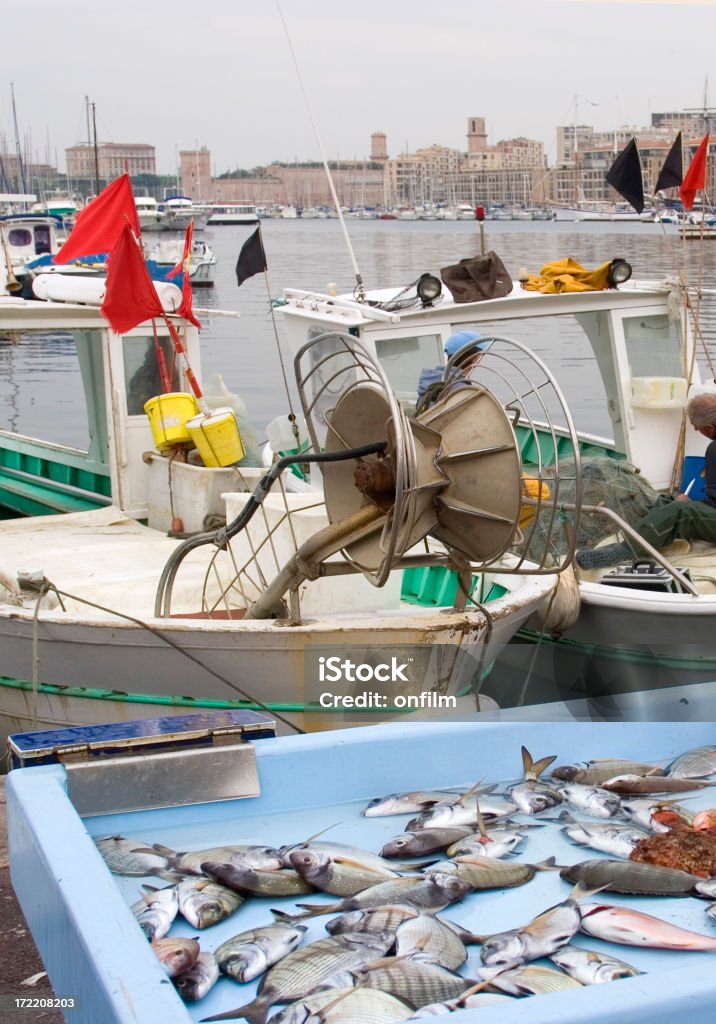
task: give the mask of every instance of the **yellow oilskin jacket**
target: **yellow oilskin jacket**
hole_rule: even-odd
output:
[[[608,286],[608,273],[612,261],[606,262],[594,270],[588,270],[570,257],[543,265],[539,275],[530,274],[524,286],[525,290],[536,291],[546,294],[552,294],[566,292],[581,292],[599,290],[605,290]]]

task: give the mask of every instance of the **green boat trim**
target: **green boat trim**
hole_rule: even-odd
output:
[[[716,671],[716,657],[696,657],[673,655],[655,655],[653,651],[641,651],[609,645],[602,645],[565,637],[553,638],[545,633],[523,627],[515,633],[515,640],[578,652],[584,655],[626,663],[648,666],[657,665],[662,668],[682,670]]]

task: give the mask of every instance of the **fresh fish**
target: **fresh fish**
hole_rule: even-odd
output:
[[[508,862],[486,856],[467,857],[462,856],[453,860],[442,862],[434,866],[440,868],[442,872],[455,875],[474,890],[514,887],[522,885],[530,881],[537,871],[555,870],[555,859],[552,857],[536,864],[532,864],[515,861]]]
[[[574,884],[580,881],[587,886],[611,892],[630,894],[683,897],[694,894],[696,886],[699,881],[698,877],[683,871],[646,863],[629,862],[599,859],[593,859],[560,869],[560,876]]]
[[[525,781],[509,788],[511,797],[523,813],[530,814],[537,814],[556,806],[563,801],[563,797],[556,789],[538,781],[541,774],[555,759],[556,755],[545,757],[535,763],[530,753],[523,745],[521,749]]]
[[[238,893],[273,897],[302,895],[316,891],[307,883],[293,870],[285,869],[274,871],[261,871],[227,863],[204,862],[201,867],[204,874]]]
[[[193,928],[204,929],[223,920],[239,908],[244,901],[243,896],[225,886],[204,878],[184,878],[177,886],[178,905],[179,911]]]
[[[709,879],[701,879],[696,883],[695,888],[696,893],[707,898],[716,899],[716,876]]]
[[[396,871],[383,868],[378,869],[370,868],[351,860],[335,856],[320,850],[300,849],[287,854],[291,866],[306,883],[317,890],[341,897],[352,896],[382,881],[401,877]]]
[[[560,780],[593,786],[600,786],[603,782],[620,774],[649,775],[664,775],[664,771],[652,765],[629,760],[612,758],[613,759],[594,759],[586,763],[558,766],[552,770],[551,777]]]
[[[613,778],[602,783],[602,788],[621,795],[648,795],[687,792],[712,786],[716,786],[716,781],[706,781],[686,778],[639,776],[631,774],[625,774]]]
[[[600,890],[589,889],[580,882],[576,885],[567,899],[545,911],[525,926],[489,936],[482,944],[481,959],[484,965],[489,966],[523,963],[549,955],[568,943],[580,928],[581,919],[579,900]]]
[[[716,830],[716,809],[710,809],[700,810],[695,814],[691,823],[693,828],[700,831],[702,830],[711,832]]]
[[[687,823],[693,819],[693,815],[676,800],[656,800],[648,797],[636,798],[621,801],[622,814],[638,826],[649,831],[664,832],[669,830],[670,825],[666,823],[661,823],[656,816],[663,810],[676,811],[680,817]]]
[[[183,1000],[188,1003],[199,1000],[207,994],[219,978],[219,971],[216,959],[212,952],[200,952],[194,964],[187,970],[174,978],[174,984]]]
[[[716,937],[712,937],[684,929],[652,916],[626,907],[598,904],[589,904],[581,910],[581,932],[613,943],[629,945],[689,951],[716,951]]]
[[[409,1017],[407,1021],[421,1020],[429,1017],[447,1014],[460,1009],[492,1005],[502,1002],[510,1001],[511,997],[503,994],[484,992],[477,992],[472,995],[462,996],[457,999],[443,1002],[430,1004],[419,1009]]]
[[[325,926],[326,930],[333,935],[349,932],[355,932],[374,931],[395,933],[399,925],[418,916],[419,912],[414,906],[395,904],[387,904],[362,910],[347,911],[331,919]],[[273,911],[280,921],[285,917],[281,912]]]
[[[584,985],[599,984],[637,975],[644,973],[624,962],[606,954],[592,951],[572,945],[567,945],[550,956],[551,960],[572,978]]]
[[[458,858],[462,856],[477,857],[490,857],[494,859],[500,859],[509,855],[525,840],[524,834],[500,829],[488,832],[484,835],[474,834],[449,846],[446,851],[449,858]]]
[[[132,911],[145,934],[149,940],[164,938],[168,933],[179,909],[177,886],[173,885],[161,889],[144,885],[145,895],[131,907]]]
[[[181,874],[202,875],[201,864],[208,861],[224,863],[266,871],[275,871],[283,867],[283,860],[278,850],[270,847],[255,845],[237,845],[216,847],[186,852],[177,852],[156,842],[147,852],[155,855],[159,854],[164,858],[171,869]]]
[[[468,825],[462,826],[425,828],[412,832],[406,832],[392,838],[381,848],[381,857],[390,858],[405,856],[418,856],[442,850],[457,842],[475,834],[473,826]]]
[[[362,812],[363,816],[386,816],[409,813],[419,813],[437,803],[454,801],[457,791],[414,791],[402,793],[396,793],[372,799]]]
[[[110,871],[116,874],[127,876],[152,876],[163,877],[168,870],[169,864],[168,858],[147,847],[139,840],[124,837],[120,835],[95,838],[95,844]]]
[[[706,910],[707,915],[711,918],[716,921],[716,903],[710,905]]]
[[[362,964],[383,956],[393,944],[393,936],[376,933],[347,933],[342,935],[319,939],[293,951],[268,970],[260,982],[257,996],[250,1002],[231,1010],[202,1019],[208,1021],[234,1019],[244,1017],[251,1024],[265,1024],[271,1007],[275,1004],[293,1002],[304,998],[338,972],[356,969]]]
[[[430,961],[450,970],[455,970],[467,960],[467,952],[464,945],[453,928],[434,915],[422,913],[401,923],[396,930],[396,956],[403,956],[418,952]]]
[[[479,972],[481,978],[489,980],[491,988],[495,988],[512,996],[525,996],[545,994],[581,987],[580,983],[565,973],[545,967],[528,964],[506,969],[499,967],[482,967]]]
[[[690,779],[704,778],[716,773],[716,745],[705,745],[687,751],[680,755],[666,767],[667,775],[673,778]]]
[[[451,803],[441,803],[435,805],[407,823],[406,831],[418,831],[424,828],[435,828],[465,826],[476,826],[478,821],[478,813],[475,787],[469,794]],[[518,811],[518,805],[513,801],[497,796],[486,797],[487,790],[481,790],[479,796],[479,809],[485,821],[489,822],[508,817]]]
[[[196,938],[175,937],[152,940],[151,946],[169,977],[173,978],[187,971],[195,963],[200,951],[199,943]]]
[[[621,824],[614,822],[594,822],[578,821],[567,814],[562,819],[570,822],[560,830],[574,842],[580,845],[587,846],[600,852],[627,859],[638,842],[648,837],[651,833],[635,825]]]
[[[283,858],[284,866],[289,867],[291,854],[303,850],[308,850],[324,853],[335,859],[348,860],[369,870],[386,872],[386,878],[398,871],[413,871],[424,865],[420,865],[414,862],[402,864],[387,860],[383,855],[379,855],[354,845],[345,843],[311,839],[299,844],[282,847],[280,852]]]
[[[368,963],[361,968],[352,970],[357,982],[361,987],[380,989],[404,1001],[415,1009],[428,1004],[455,998],[464,993],[466,989],[475,984],[474,979],[469,979],[437,965],[408,957],[388,957],[374,964]]]
[[[618,795],[598,787],[572,783],[558,786],[558,791],[566,802],[576,809],[581,810],[597,818],[610,818],[616,816],[621,810],[621,801]]]
[[[391,1024],[409,1019],[412,1011],[403,1001],[377,989],[332,987],[320,990],[292,1004],[271,1017],[271,1024]]]
[[[220,972],[242,983],[253,980],[295,949],[300,943],[306,930],[306,926],[278,922],[272,925],[251,929],[234,936],[222,943],[214,952]]]
[[[347,897],[336,903],[316,905],[298,903],[298,907],[304,909],[305,913],[295,916],[295,920],[324,914],[366,909],[392,903],[405,904],[427,911],[438,911],[450,904],[461,900],[472,889],[471,885],[452,875],[439,872],[433,872],[428,875],[411,877],[403,877],[383,882],[371,887],[352,897]]]

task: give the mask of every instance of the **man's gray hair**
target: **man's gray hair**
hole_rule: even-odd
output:
[[[705,392],[694,396],[688,401],[686,409],[690,422],[695,429],[699,429],[710,425],[716,425],[716,392]]]

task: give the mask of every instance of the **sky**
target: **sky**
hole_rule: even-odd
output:
[[[3,12],[4,80],[0,80],[0,131],[11,153],[15,148],[12,90],[19,137],[35,159],[65,169],[64,148],[88,139],[86,98],[94,105],[99,141],[154,144],[158,174],[176,174],[178,151],[204,145],[211,151],[213,174],[281,161],[368,158],[372,131],[385,132],[389,155],[438,144],[465,150],[468,117],[485,117],[489,144],[520,135],[544,141],[550,163],[556,158],[555,126],[580,122],[605,131],[625,124],[644,127],[652,112],[703,107],[705,98],[716,108],[716,0],[365,0],[93,0],[33,0],[30,26],[27,5],[12,4]]]

